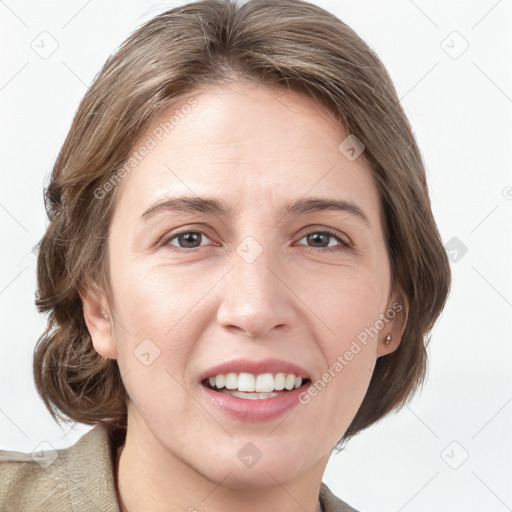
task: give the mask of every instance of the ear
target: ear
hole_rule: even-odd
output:
[[[92,340],[93,345],[96,351],[102,356],[109,359],[117,359],[117,349],[113,333],[113,320],[106,296],[103,290],[94,284],[80,285],[80,296],[82,300],[84,319]]]
[[[409,310],[409,302],[406,295],[400,290],[393,293],[388,304],[385,314],[388,319],[393,318],[387,322],[382,330],[379,334],[376,357],[387,355],[395,351],[400,344],[407,322]],[[389,334],[392,337],[386,345],[385,341]]]

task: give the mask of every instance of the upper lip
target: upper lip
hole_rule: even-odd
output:
[[[298,365],[287,361],[273,358],[268,358],[260,360],[253,360],[241,358],[222,363],[210,368],[202,373],[200,377],[200,381],[222,374],[233,373],[239,373],[244,372],[256,375],[267,373],[275,374],[281,372],[287,374],[293,374],[297,377],[301,377],[304,379],[310,379],[309,374],[305,369]]]

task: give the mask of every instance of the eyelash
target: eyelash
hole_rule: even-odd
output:
[[[314,247],[305,246],[307,250],[314,253],[323,252],[335,252],[350,249],[351,245],[340,237],[336,232],[329,229],[322,230],[316,230],[305,234],[301,239],[312,234],[322,234],[329,235],[329,238],[335,238],[339,243],[339,245],[331,247],[318,248]],[[172,233],[162,239],[160,245],[164,246],[172,252],[185,253],[194,252],[201,247],[197,247],[188,249],[182,248],[178,248],[173,246],[168,243],[181,235],[191,233],[198,233],[208,237],[208,235],[200,230],[194,230],[188,229],[176,233]]]

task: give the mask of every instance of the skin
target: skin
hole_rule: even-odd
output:
[[[129,396],[127,440],[120,453],[118,488],[123,511],[278,511],[319,510],[319,489],[331,450],[347,429],[365,396],[377,358],[398,348],[406,319],[407,306],[390,322],[306,405],[297,405],[290,414],[268,422],[253,423],[236,420],[213,408],[200,394],[199,374],[214,365],[241,356],[257,360],[272,356],[296,363],[307,369],[316,381],[350,346],[359,333],[374,324],[398,298],[390,288],[390,273],[378,193],[369,166],[362,156],[351,162],[337,148],[348,134],[323,107],[299,94],[245,82],[199,89],[193,96],[198,103],[118,185],[108,245],[110,289],[86,294],[83,311],[97,353],[117,361]],[[211,214],[162,211],[144,221],[141,214],[160,199],[184,194],[222,198],[234,209],[227,218]],[[313,196],[349,200],[357,204],[371,222],[371,228],[350,212],[330,211],[283,215],[278,210],[291,200]],[[160,356],[146,367],[133,353],[145,338],[159,348]],[[249,264],[235,250],[250,235],[264,251]],[[249,441],[263,454],[255,465],[247,469],[235,455]],[[352,246],[344,248],[334,236],[316,243],[305,235],[331,229]],[[168,238],[167,245],[158,243],[181,228],[204,233],[196,239]],[[167,119],[189,96],[161,115],[154,126]],[[151,133],[151,129],[133,146],[136,150]],[[389,332],[393,338],[387,346],[382,342]]]

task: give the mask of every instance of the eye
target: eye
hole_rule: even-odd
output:
[[[316,245],[306,247],[315,252],[329,251],[327,252],[342,250],[349,248],[350,244],[341,238],[338,233],[330,230],[324,230],[320,231],[314,231],[309,233],[300,240],[306,239],[308,242]],[[334,239],[337,243],[331,244],[330,239]]]
[[[174,252],[192,252],[186,249],[194,249],[200,247],[204,238],[209,239],[202,231],[196,230],[189,230],[171,234],[163,239],[162,238],[161,244],[170,248]],[[171,242],[176,241],[178,245]],[[178,247],[175,249],[171,247]]]
[[[191,252],[195,249],[201,247],[201,243],[204,239],[212,241],[200,230],[185,230],[177,233],[172,233],[163,238],[159,245],[165,246],[174,252]],[[313,246],[308,246],[307,249],[316,252],[327,252],[343,250],[351,247],[350,243],[343,240],[337,232],[329,230],[321,230],[317,231],[313,231],[305,235],[300,241],[305,239],[309,243],[313,243]],[[335,243],[330,243],[333,239]]]

